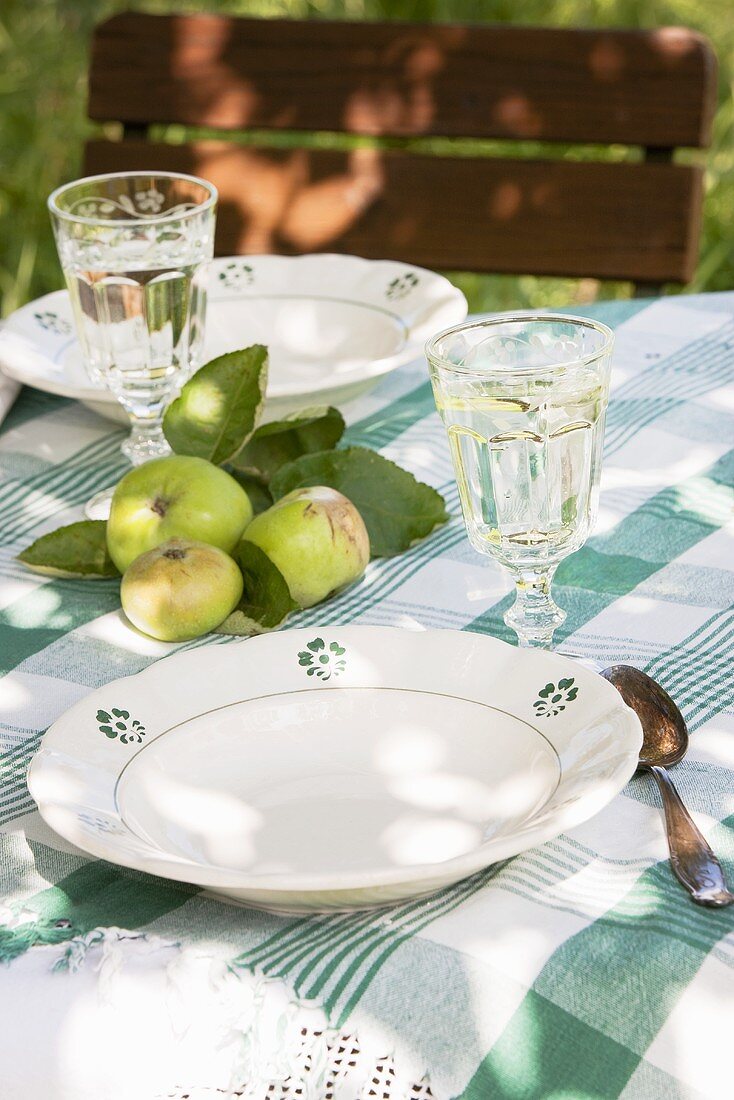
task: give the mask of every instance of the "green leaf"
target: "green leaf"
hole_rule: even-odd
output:
[[[344,418],[337,408],[323,406],[301,410],[281,420],[267,423],[259,427],[232,462],[237,468],[268,482],[281,466],[298,458],[303,455],[332,449],[342,436],[345,426]]]
[[[71,578],[78,577],[97,579],[119,576],[119,572],[109,556],[106,543],[106,522],[99,520],[86,520],[68,525],[42,536],[18,555],[18,560],[35,572],[51,576]]]
[[[299,607],[291,597],[287,584],[281,573],[262,550],[253,544],[242,540],[234,555],[243,573],[244,591],[239,605],[217,629],[216,633],[243,635],[260,634],[279,627],[291,612]]]
[[[174,452],[204,458],[218,465],[228,460],[239,451],[255,430],[263,405],[267,380],[268,357],[266,348],[260,344],[219,356],[199,369],[185,384],[178,398],[169,405],[163,420],[163,431]]]
[[[276,500],[298,487],[320,485],[330,486],[349,498],[361,514],[369,534],[372,556],[392,556],[403,552],[448,519],[444,500],[435,489],[416,480],[413,475],[370,449],[358,447],[344,449],[306,455],[280,469],[270,483],[270,490]]]
[[[224,468],[241,486],[247,494],[255,516],[266,510],[273,504],[273,499],[267,487],[258,479],[237,469],[228,462]]]

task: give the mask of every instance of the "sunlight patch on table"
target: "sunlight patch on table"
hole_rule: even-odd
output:
[[[696,515],[708,522],[718,525],[726,523],[734,517],[734,489],[729,486],[704,477],[694,477],[676,488],[675,493],[676,501],[679,507]]]
[[[712,466],[728,448],[722,444],[690,447],[682,454],[680,448],[680,437],[670,436],[671,444],[675,445],[676,457],[662,466],[648,460],[656,453],[652,446],[646,460],[636,468],[620,464],[617,455],[614,462],[608,462],[603,465],[601,479],[601,489],[602,493],[616,489],[649,488],[656,491],[689,478],[697,477],[701,470]]]
[[[38,585],[30,600],[24,600],[16,605],[11,605],[5,609],[5,618],[10,625],[19,629],[59,628],[67,625],[71,625],[72,617],[69,613],[58,613],[62,603],[62,598],[59,592],[52,588]]]
[[[648,1061],[690,1085],[698,1095],[723,1097],[726,1093],[724,1083],[731,1080],[732,983],[730,969],[717,959],[709,955],[704,961],[693,982],[683,991],[666,1022],[644,1055]]]
[[[35,589],[42,587],[44,583],[48,583],[47,578],[42,578],[37,574],[33,574],[29,572],[24,579],[10,577],[3,579],[0,595],[0,610],[21,600],[33,593]]]
[[[696,399],[699,403],[707,405],[715,409],[734,413],[734,390],[730,385],[712,390]]]
[[[715,765],[723,766],[734,770],[734,716],[723,713],[718,715],[704,726],[696,730],[695,739],[692,745],[697,760]]]
[[[87,686],[49,676],[20,671],[16,669],[0,680],[0,720],[7,725],[16,724],[23,729],[43,730],[66,709],[90,692]]]

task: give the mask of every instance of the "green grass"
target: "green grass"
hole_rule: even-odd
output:
[[[709,35],[719,56],[719,106],[715,123],[713,147],[707,157],[705,214],[700,264],[689,291],[734,288],[734,41],[734,25],[728,0],[595,0],[328,0],[146,0],[4,0],[0,14],[0,313],[6,315],[25,302],[62,284],[45,205],[46,196],[57,184],[78,175],[83,141],[96,129],[85,118],[89,40],[94,24],[116,11],[131,8],[155,12],[200,11],[263,16],[381,18],[517,23],[556,26],[607,26],[652,27],[681,23]],[[463,275],[458,279],[474,310],[562,304],[629,294],[625,284],[598,284],[591,280]]]

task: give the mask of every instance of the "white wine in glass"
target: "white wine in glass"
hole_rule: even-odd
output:
[[[555,629],[566,616],[551,598],[551,582],[558,562],[584,545],[596,518],[613,335],[606,326],[576,317],[517,315],[461,325],[432,337],[426,348],[437,407],[446,427],[468,536],[475,549],[496,559],[514,575],[517,601],[504,617],[522,646],[550,647]]]

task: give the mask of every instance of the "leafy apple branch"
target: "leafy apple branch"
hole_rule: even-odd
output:
[[[221,466],[245,488],[256,512],[266,510],[273,502],[296,488],[319,485],[329,486],[349,498],[360,513],[368,530],[373,557],[394,556],[407,550],[449,519],[441,494],[368,447],[341,446],[345,425],[343,415],[333,407],[308,408],[280,420],[261,424],[268,378],[268,348],[255,345],[220,356],[198,369],[166,411],[162,427],[173,453],[200,457]],[[108,579],[120,576],[107,552],[105,525],[103,521],[84,521],[63,527],[42,536],[17,556],[30,570],[58,577]],[[277,628],[295,607],[283,577],[267,556],[244,541],[235,553],[246,584],[241,604],[218,629],[226,633],[249,634]]]

